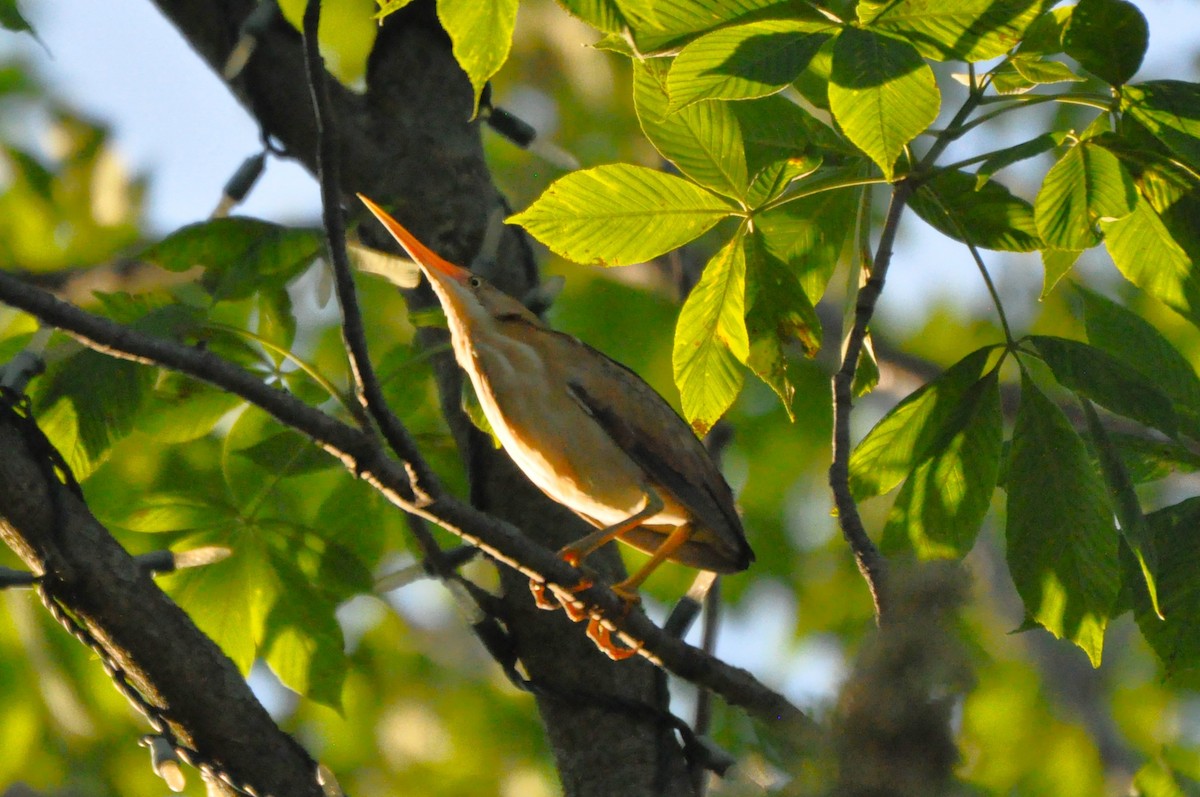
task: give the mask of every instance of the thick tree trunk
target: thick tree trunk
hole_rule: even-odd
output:
[[[331,90],[340,145],[343,197],[360,191],[394,208],[396,217],[451,261],[470,262],[481,241],[489,214],[502,202],[484,162],[478,122],[470,122],[470,87],[451,55],[448,39],[437,23],[432,2],[418,2],[389,18],[380,33],[369,67],[367,92],[360,96],[334,84]],[[503,575],[505,618],[519,657],[537,688],[538,704],[567,795],[690,795],[685,759],[672,729],[648,708],[666,709],[665,677],[643,659],[611,663],[561,614],[536,610],[523,577],[508,570]],[[567,510],[549,501],[518,472],[505,455],[483,442],[459,412],[459,373],[447,354],[437,366],[444,406],[472,478],[472,499],[480,508],[510,521],[547,546],[557,547],[589,530]],[[315,163],[315,129],[298,33],[279,20],[264,33],[253,58],[229,87],[264,129],[312,171]],[[251,0],[153,0],[199,54],[219,72],[237,38],[239,26],[255,5]],[[499,253],[499,272],[488,276],[515,295],[524,295],[537,279],[529,249],[509,226]],[[619,557],[611,550],[589,562],[614,574],[620,567]]]

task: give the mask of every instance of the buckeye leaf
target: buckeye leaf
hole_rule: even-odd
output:
[[[1158,562],[1152,536],[1149,534],[1133,482],[1117,449],[1110,439],[1090,401],[1084,400],[1082,404],[1091,440],[1120,523],[1120,531],[1124,541],[1140,566],[1142,582],[1146,588],[1156,613],[1161,617],[1155,574]]]
[[[1015,196],[1003,186],[993,182],[987,182],[977,188],[976,177],[960,171],[941,171],[920,186],[911,198],[910,205],[921,218],[947,236],[986,249],[1021,252],[1033,251],[1043,246],[1034,219],[1033,208],[1025,201]]]
[[[290,228],[251,218],[230,217],[214,219],[183,227],[142,252],[140,258],[172,271],[185,271],[199,265],[205,269],[203,284],[210,294],[219,299],[244,299],[263,286],[281,287],[310,264],[322,252],[323,238],[314,230]]]
[[[746,319],[750,348],[747,363],[754,373],[774,390],[793,420],[791,405],[795,387],[789,377],[786,346],[797,342],[807,356],[813,357],[820,348],[822,331],[819,319],[811,302],[788,265],[768,252],[759,232],[745,238],[747,266],[747,303],[749,307]]]
[[[890,511],[883,538],[905,537],[921,558],[960,557],[970,551],[990,503],[997,481],[1003,444],[1003,423],[997,370],[993,370],[964,394],[954,413],[954,423],[949,424],[928,457],[919,463],[908,476]]]
[[[1173,403],[1180,422],[1190,437],[1200,438],[1200,379],[1186,357],[1153,326],[1140,315],[1100,295],[1076,285],[1076,290],[1083,299],[1084,317],[1088,339],[1094,345],[1117,357],[1150,379]]]
[[[834,43],[829,92],[830,107],[835,118],[852,142],[866,153],[881,169],[888,180],[893,179],[895,162],[905,145],[936,120],[940,104],[940,95],[932,71],[910,43],[853,27],[844,29]]]
[[[507,59],[511,46],[519,0],[437,0],[437,12],[439,20],[451,39],[453,55],[468,77],[474,90],[474,107],[478,106],[480,97],[488,81],[496,74]]]
[[[670,97],[670,110],[674,111],[699,101],[717,99],[730,100],[762,97],[777,92],[795,80],[829,36],[824,30],[832,29],[832,23],[793,19],[779,19],[760,21],[720,28],[697,39],[684,47],[671,66],[667,84]]]
[[[1123,111],[1139,123],[1178,157],[1192,165],[1200,163],[1200,84],[1171,80],[1149,81],[1132,86],[1125,86],[1121,91],[1121,106]]]
[[[640,125],[646,136],[660,153],[696,182],[732,198],[741,199],[745,197],[749,179],[742,131],[738,118],[730,106],[724,103],[706,103],[669,114],[666,84],[666,69],[659,58],[640,62],[634,61],[634,102]]]
[[[1021,402],[1018,409],[1007,472],[1007,558],[1012,578],[1029,617],[1056,636],[1074,642],[1086,652],[1095,667],[1100,663],[1104,632],[1119,592],[1118,540],[1104,483],[1093,465],[1084,443],[1060,409],[1023,373]]]
[[[1088,71],[1115,86],[1124,84],[1134,75],[1141,64],[1148,44],[1148,26],[1145,18],[1135,5],[1125,0],[1079,0],[1063,33],[1062,42],[1065,52],[1077,61]]]
[[[639,166],[616,164],[571,173],[556,181],[526,210],[509,218],[507,222],[518,224],[560,256],[577,262],[613,266],[644,262],[690,242],[736,210],[736,206],[682,178]]]
[[[934,455],[950,429],[951,436],[961,423],[960,405],[982,376],[994,346],[987,346],[972,352],[939,376],[905,398],[877,423],[851,454],[849,466],[850,489],[856,500],[886,493],[922,462]]]
[[[997,172],[1020,161],[1037,156],[1053,149],[1062,144],[1066,134],[1059,132],[1050,132],[1038,136],[1025,142],[998,150],[992,154],[981,163],[976,173],[977,184],[981,185],[988,180]]]
[[[894,34],[912,42],[924,57],[937,60],[981,61],[1004,54],[1020,43],[1022,34],[1038,15],[1042,5],[1038,0],[957,0],[952,3],[935,0],[866,0],[859,3],[857,9],[859,20],[873,30]]]
[[[1200,535],[1195,534],[1200,519],[1200,498],[1193,497],[1182,502],[1147,514],[1146,525],[1158,555],[1157,584],[1160,599],[1161,619],[1147,593],[1140,591],[1133,593],[1135,617],[1144,637],[1164,664],[1168,675],[1200,666],[1200,635],[1195,634],[1200,619],[1200,581],[1194,576],[1200,564]]]
[[[1034,211],[1037,227],[1047,245],[1062,250],[1084,250],[1100,242],[1095,226],[1099,221],[1117,219],[1130,215],[1136,202],[1136,189],[1131,177],[1114,154],[1106,149],[1083,142],[1069,148],[1047,174],[1035,201]]]
[[[1174,238],[1162,219],[1147,200],[1139,198],[1131,214],[1123,218],[1101,223],[1107,249],[1117,267],[1126,278],[1143,290],[1174,309],[1196,324],[1200,323],[1200,286],[1192,259]]]
[[[740,230],[706,265],[703,274],[685,301],[676,327],[672,358],[675,381],[680,391],[684,415],[699,435],[705,434],[733,402],[741,388],[744,378],[739,363],[745,363],[749,355],[749,339],[745,321],[746,258],[743,246],[744,231]]]
[[[1111,411],[1162,431],[1170,436],[1177,436],[1178,423],[1171,400],[1160,390],[1154,378],[1145,375],[1123,361],[1100,349],[1081,342],[1058,337],[1034,335],[1029,338],[1060,384],[1093,400]]]

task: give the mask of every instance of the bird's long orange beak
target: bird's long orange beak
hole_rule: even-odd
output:
[[[442,258],[423,244],[405,228],[372,200],[359,193],[358,197],[419,266],[432,274],[447,277],[463,284],[467,282],[470,272]]]

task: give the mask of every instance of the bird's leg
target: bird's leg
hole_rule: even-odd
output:
[[[603,545],[638,526],[661,511],[664,506],[663,499],[652,489],[647,486],[641,507],[633,515],[618,523],[598,530],[560,549],[557,555],[572,566],[578,567],[581,561]],[[546,594],[548,584],[531,581],[530,588],[538,607],[545,610],[564,609],[572,621],[579,622],[587,616],[586,612],[555,596],[555,600],[551,600]],[[575,592],[591,586],[591,580],[584,580],[569,591]]]
[[[598,530],[562,548],[558,554],[560,558],[575,566],[596,550],[625,533],[640,526],[647,520],[661,512],[664,507],[664,503],[659,495],[651,488],[647,486],[641,508],[623,521]]]
[[[631,604],[638,600],[637,590],[650,574],[656,569],[690,538],[694,530],[692,523],[685,523],[672,530],[665,540],[655,549],[650,558],[634,575],[613,586],[612,590],[625,601]]]

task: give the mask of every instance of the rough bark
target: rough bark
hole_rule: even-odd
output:
[[[502,201],[484,162],[478,122],[469,122],[471,95],[468,83],[451,56],[448,39],[437,24],[432,3],[419,2],[392,16],[382,29],[369,65],[367,92],[361,96],[336,85],[330,86],[341,147],[342,192],[347,198],[360,191],[395,209],[396,217],[448,259],[469,263],[482,238],[489,213]],[[506,618],[517,652],[532,680],[543,688],[537,701],[567,795],[648,794],[688,794],[691,790],[681,749],[669,725],[632,705],[666,707],[658,670],[641,659],[614,664],[602,655],[561,614],[537,611],[521,576],[507,571],[503,577]],[[554,548],[587,532],[581,521],[534,489],[503,455],[484,443],[460,415],[457,369],[448,358],[437,364],[443,401],[472,479],[472,499],[480,508],[514,523],[535,539]],[[312,171],[315,160],[315,132],[298,34],[280,20],[264,34],[252,59],[230,88],[266,131]],[[247,0],[197,3],[190,0],[154,0],[190,44],[218,72],[237,37],[240,23],[255,5]],[[488,276],[514,295],[524,295],[537,277],[528,248],[514,228],[508,228],[498,256],[499,271]],[[589,564],[614,574],[621,564],[612,550]]]

